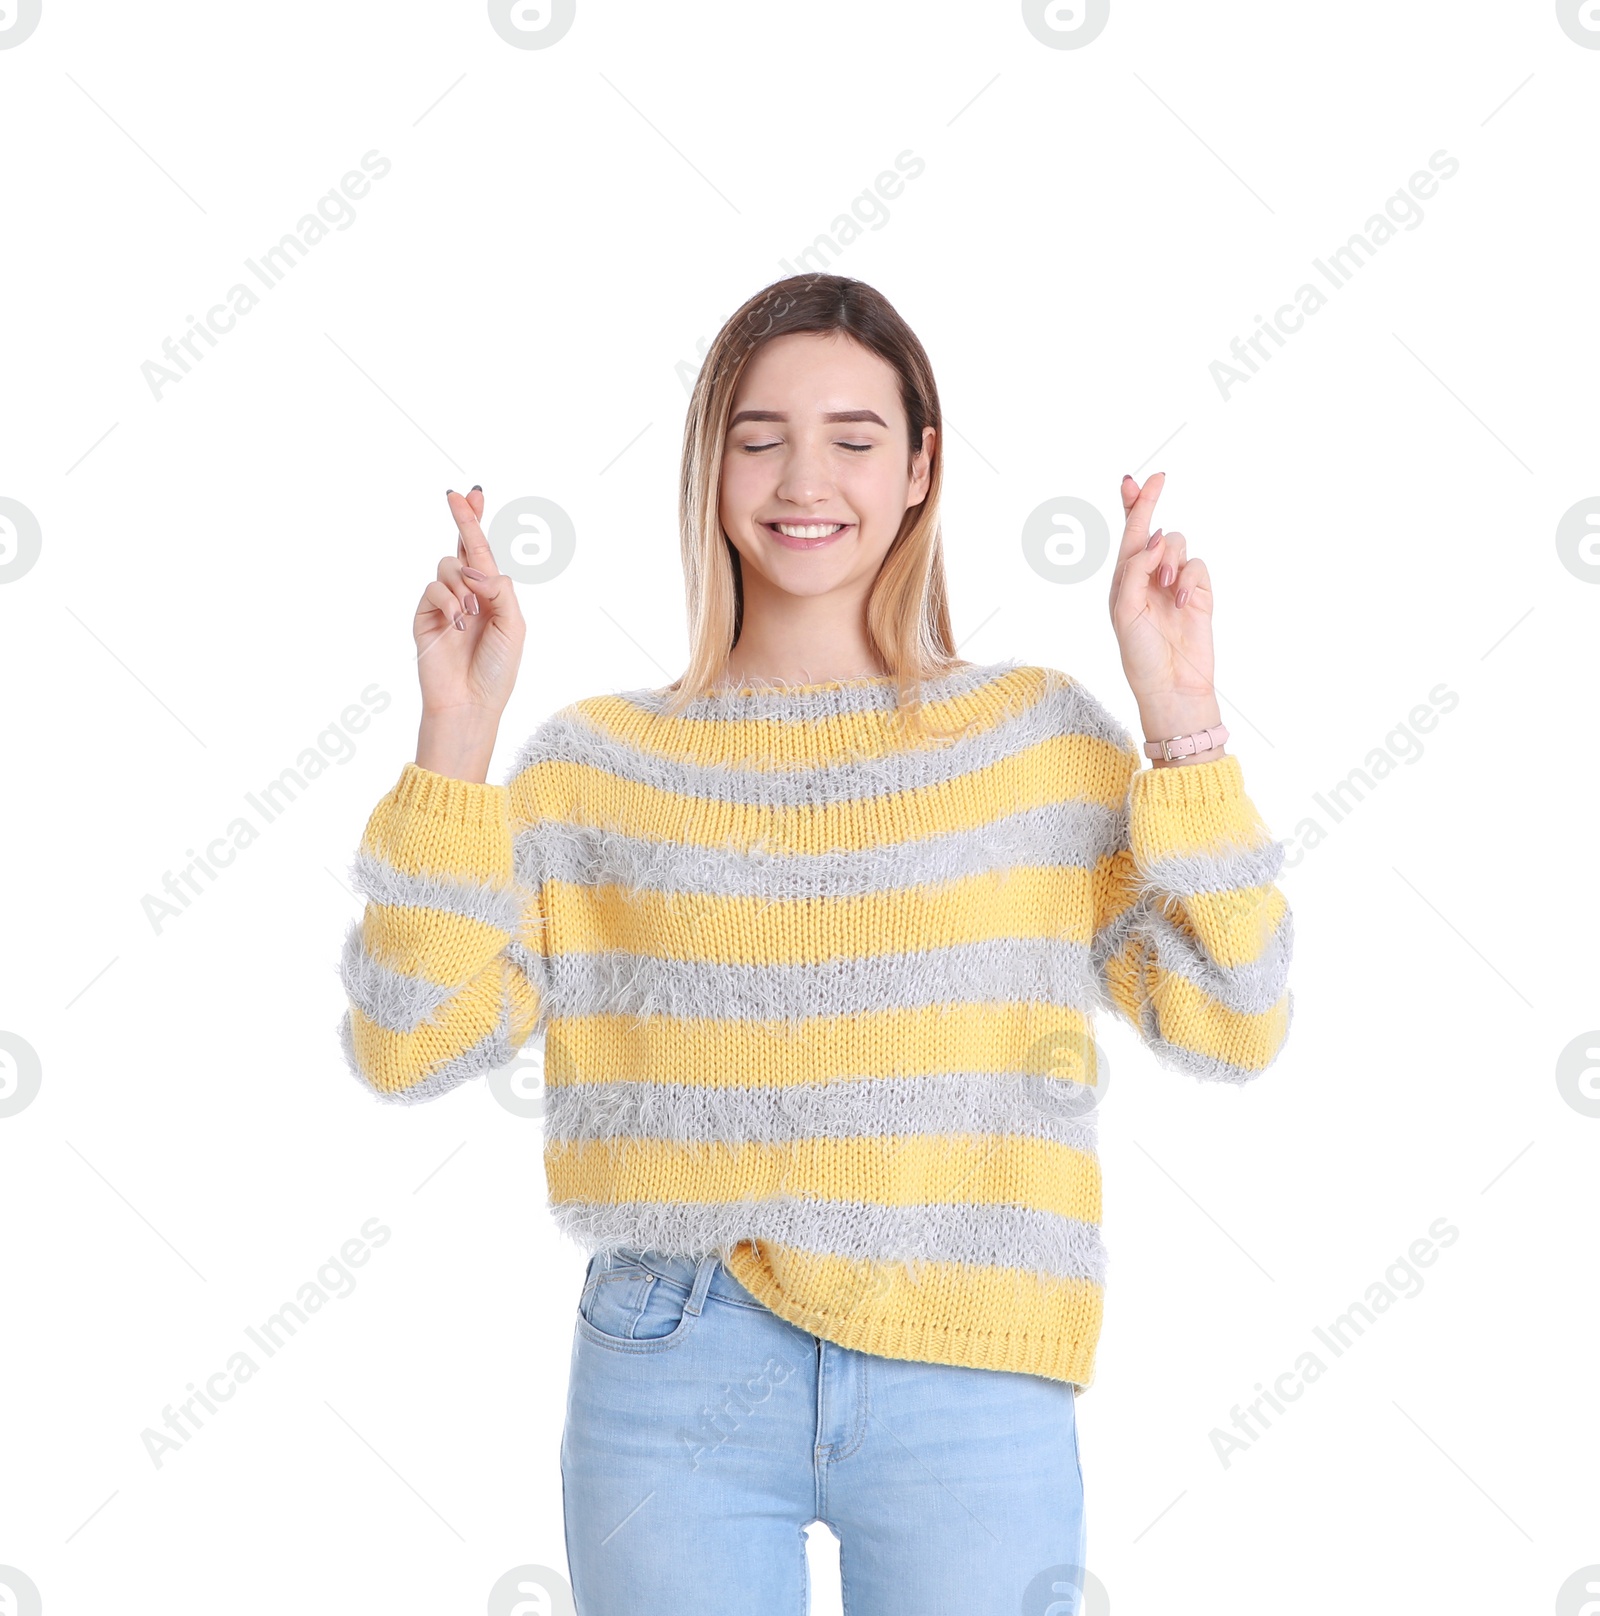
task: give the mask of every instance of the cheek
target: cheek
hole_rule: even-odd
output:
[[[848,474],[841,476],[839,484],[841,494],[862,512],[874,511],[887,514],[897,519],[903,507],[907,486],[906,479],[892,466],[882,462],[875,465],[861,465],[849,469]]]
[[[721,502],[726,509],[746,509],[761,497],[761,480],[757,461],[746,455],[724,458],[721,474]]]

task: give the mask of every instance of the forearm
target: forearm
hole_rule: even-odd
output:
[[[424,710],[419,727],[416,761],[418,766],[435,773],[474,783],[486,783],[498,729],[499,717],[480,708],[453,708],[439,711]]]

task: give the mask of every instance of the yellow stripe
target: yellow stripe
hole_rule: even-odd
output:
[[[938,1134],[925,1136],[817,1138],[771,1143],[680,1142],[639,1137],[547,1142],[544,1157],[551,1201],[697,1203],[724,1203],[784,1196],[858,1202],[878,1206],[1017,1204],[1098,1224],[1101,1214],[1100,1168],[1096,1156],[1054,1141],[1017,1135]]]
[[[809,1019],[797,1030],[782,1022],[681,1018],[659,1013],[644,1021],[625,1012],[578,1017],[551,1017],[545,1053],[547,1084],[650,1079],[710,1087],[781,1087],[855,1077],[869,1078],[971,1070],[996,1073],[1033,1072],[1086,1083],[1096,1080],[1085,1014],[1070,1007],[1025,1001],[999,1004],[937,1004]]]
[[[798,1328],[855,1350],[886,1357],[1031,1373],[1088,1385],[1093,1381],[1096,1348],[1102,1325],[1103,1289],[1094,1280],[1061,1278],[1001,1267],[945,1262],[918,1262],[914,1279],[898,1264],[860,1265],[839,1257],[764,1240],[740,1242],[726,1259],[729,1272],[762,1304]]]
[[[713,800],[623,779],[603,769],[565,762],[540,763],[524,773],[541,777],[522,788],[551,817],[570,824],[600,824],[611,832],[742,854],[765,848],[804,853],[892,848],[896,842],[983,826],[1008,813],[1082,800],[1120,811],[1135,762],[1130,755],[1090,736],[1060,735],[949,781],[854,800],[783,807]]]
[[[608,694],[575,702],[575,709],[611,739],[638,749],[643,755],[689,765],[723,764],[745,769],[776,772],[835,764],[845,757],[864,759],[904,755],[907,743],[893,712],[871,711],[848,712],[803,722],[758,717],[714,720],[659,716]],[[977,690],[925,703],[921,712],[932,730],[981,734],[1034,707],[1047,694],[1045,669],[1020,668]]]
[[[1124,848],[1097,860],[1091,882],[1093,914],[1096,929],[1102,928],[1120,916],[1137,902],[1138,894],[1136,889],[1137,873],[1130,854]]]
[[[1245,792],[1239,758],[1226,754],[1210,763],[1185,765],[1172,769],[1142,769],[1134,775],[1131,806],[1132,851],[1139,862],[1147,867],[1163,857],[1201,853],[1223,854],[1234,849],[1257,850],[1271,842],[1270,833]],[[1206,770],[1182,782],[1160,777]]]
[[[784,899],[646,890],[635,893],[618,886],[581,887],[551,882],[545,904],[561,916],[556,948],[566,955],[616,949],[671,961],[758,965],[779,965],[870,958],[1008,938],[1089,941],[1091,925],[1088,872],[1079,869],[1022,867],[1006,872],[984,872],[938,884],[855,896]]]
[[[1264,1069],[1286,1039],[1288,1023],[1288,998],[1287,991],[1271,1009],[1257,1014],[1243,1013],[1218,1004],[1183,976],[1167,974],[1150,991],[1161,1039],[1209,1058],[1220,1059],[1252,1072]]]
[[[1135,938],[1121,956],[1108,962],[1108,983],[1113,998],[1137,1028],[1139,1007],[1147,1000],[1155,1007],[1159,1038],[1202,1056],[1222,1060],[1249,1071],[1263,1070],[1282,1046],[1288,1031],[1288,992],[1269,1010],[1255,1014],[1238,1011],[1217,1003],[1183,975],[1162,972],[1155,966],[1153,951],[1142,949]]]
[[[1165,916],[1182,932],[1195,936],[1218,964],[1226,968],[1255,963],[1272,944],[1289,907],[1281,891],[1273,884],[1268,884],[1181,896],[1183,915],[1169,906]],[[1092,902],[1095,929],[1104,928],[1138,901],[1139,874],[1130,851],[1122,850],[1098,862],[1091,880]]]
[[[1229,969],[1256,962],[1273,942],[1289,906],[1280,890],[1271,883],[1219,893],[1200,893],[1182,899],[1193,929],[1209,954],[1219,965]]]
[[[506,943],[506,933],[497,927],[449,911],[401,905],[384,905],[370,901],[363,916],[362,941],[365,952],[375,962],[438,986],[455,986],[484,967]]]
[[[415,811],[397,802],[394,789],[373,810],[362,837],[362,848],[408,875],[437,872],[457,874],[495,888],[508,884],[511,876],[511,838],[506,824],[472,822],[460,817],[448,819]]]
[[[349,1006],[353,1046],[358,1067],[368,1084],[386,1093],[399,1093],[413,1086],[494,1032],[509,1000],[513,1038],[524,1042],[535,1024],[539,1005],[539,994],[521,973],[505,961],[495,961],[437,1012],[433,1020],[408,1033],[396,1033],[373,1023],[356,1005]]]

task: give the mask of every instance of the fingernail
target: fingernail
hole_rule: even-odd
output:
[[[1131,474],[1124,474],[1122,481],[1125,482],[1133,481]]]
[[[474,484],[471,491],[482,491],[481,485]]]
[[[454,619],[454,625],[457,630],[464,630],[466,626],[465,618],[462,614],[457,614]]]
[[[1159,583],[1161,587],[1168,587],[1173,581],[1175,575],[1172,566],[1169,564],[1163,566],[1160,572],[1159,579]]]
[[[467,566],[461,568],[463,575],[477,580],[487,581],[491,575]]]
[[[1189,588],[1186,588],[1179,592],[1176,598],[1176,606],[1181,608],[1190,592]]]
[[[469,592],[467,596],[467,604],[469,613],[473,615],[479,614],[479,605],[476,595]]]
[[[1163,529],[1157,529],[1151,536],[1146,549],[1151,549],[1155,548],[1162,538]]]
[[[447,495],[456,492],[451,488],[447,488],[446,491]]]

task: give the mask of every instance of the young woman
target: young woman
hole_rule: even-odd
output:
[[[414,620],[423,702],[417,755],[371,817],[352,874],[370,901],[345,946],[343,1044],[353,1072],[384,1101],[432,1099],[543,1037],[547,1186],[557,1222],[592,1253],[575,1321],[562,1465],[569,1570],[580,1616],[657,1608],[723,1614],[805,1609],[804,1527],[820,1519],[836,1533],[851,1616],[1079,1611],[1086,1536],[1073,1398],[1092,1380],[1104,1280],[1092,1011],[1122,1015],[1160,1060],[1198,1078],[1243,1082],[1271,1064],[1289,1031],[1291,916],[1274,882],[1282,856],[1245,795],[1213,687],[1211,579],[1180,534],[1150,529],[1163,477],[1122,481],[1125,530],[1110,582],[1111,620],[1152,759],[1076,679],[1046,666],[956,660],[939,542],[942,418],[927,354],[882,295],[845,277],[809,274],[769,286],[732,317],[708,353],[687,414],[680,510],[691,649],[686,673],[670,687],[593,696],[561,709],[524,742],[502,786],[486,775],[524,641],[519,603],[484,539],[482,490],[448,495],[460,542],[425,590]]]

